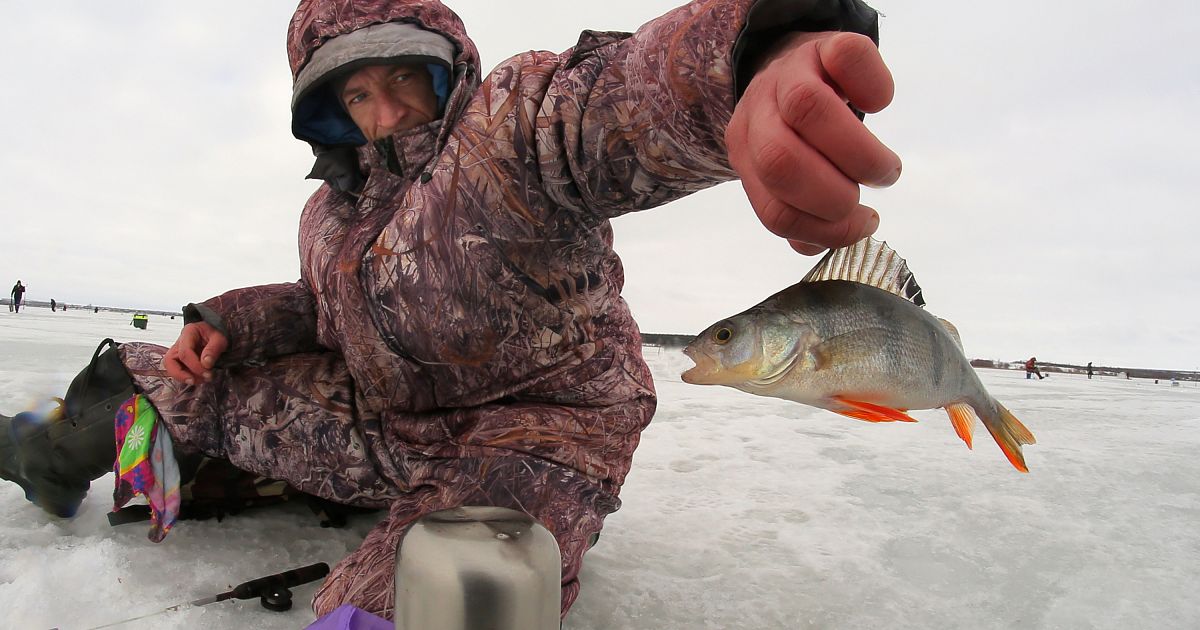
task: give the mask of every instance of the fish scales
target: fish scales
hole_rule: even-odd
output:
[[[901,257],[884,243],[867,238],[852,246],[831,252],[803,279],[748,310],[715,323],[690,343],[684,352],[697,364],[682,374],[684,382],[730,386],[749,393],[792,400],[867,421],[914,421],[907,410],[945,408],[957,433],[970,448],[974,417],[978,416],[1017,470],[1027,471],[1020,445],[1035,443],[1032,433],[988,393],[964,355],[956,327],[924,310],[923,292]]]
[[[906,410],[938,406],[964,389],[983,389],[964,358],[951,364],[955,369],[946,369],[944,361],[961,356],[954,341],[935,318],[906,300],[870,286],[846,281],[831,280],[814,283],[800,283],[778,295],[778,304],[769,306],[790,313],[792,317],[809,323],[821,339],[843,338],[865,330],[888,331],[883,335],[869,335],[884,342],[873,348],[866,348],[851,361],[839,362],[827,369],[812,372],[796,371],[785,382],[794,388],[791,397],[781,382],[778,390],[782,397],[804,402],[808,392],[818,387],[821,392],[842,391],[850,393],[874,392],[874,403],[907,403]],[[906,392],[902,400],[891,392]]]

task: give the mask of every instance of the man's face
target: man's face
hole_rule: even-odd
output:
[[[431,76],[424,64],[386,64],[366,66],[354,72],[347,80],[338,95],[353,121],[370,142],[435,120],[438,112],[436,95],[433,89]]]

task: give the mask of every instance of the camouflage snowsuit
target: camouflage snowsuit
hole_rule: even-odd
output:
[[[563,53],[527,52],[504,62],[481,79],[477,53],[457,16],[434,0],[304,0],[294,16],[287,39],[294,77],[323,41],[364,26],[397,20],[414,21],[457,44],[452,90],[444,119],[357,149],[367,180],[358,198],[323,185],[306,204],[300,223],[301,278],[298,282],[237,289],[186,309],[187,322],[205,319],[227,333],[230,342],[211,383],[191,387],[164,377],[161,346],[130,343],[120,349],[137,388],[155,404],[179,448],[227,459],[239,467],[340,503],[387,508],[390,513],[330,575],[312,603],[318,615],[346,602],[387,617],[392,613],[395,550],[406,527],[424,513],[468,503],[518,508],[542,520],[562,547],[563,614],[579,593],[578,575],[584,551],[606,515],[615,511],[635,447],[655,408],[654,386],[641,354],[639,332],[622,297],[623,269],[612,247],[610,217],[657,206],[734,177],[722,138],[735,102],[732,52],[753,0],[697,0],[641,27],[636,34],[584,32],[577,46]],[[770,2],[798,6],[794,20],[817,19],[822,29],[850,9],[874,19],[874,12],[849,0]],[[780,26],[778,14],[767,14],[763,28]]]

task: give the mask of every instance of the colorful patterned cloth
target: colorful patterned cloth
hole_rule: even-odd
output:
[[[117,480],[114,496],[114,512],[139,494],[145,495],[151,508],[152,526],[148,538],[154,542],[161,542],[176,521],[180,506],[180,476],[169,432],[159,429],[161,421],[156,410],[144,396],[136,394],[121,405],[116,417],[116,439],[118,455],[114,468]]]

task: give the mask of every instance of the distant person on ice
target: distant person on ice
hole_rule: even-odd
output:
[[[1032,357],[1025,362],[1026,379],[1029,379],[1036,374],[1039,380],[1045,378],[1043,374],[1040,371],[1038,366],[1036,357]]]
[[[23,297],[26,291],[26,288],[19,279],[11,290],[11,310],[18,313],[23,302]]]
[[[52,298],[50,301],[52,312],[56,312],[57,308],[55,299]]]
[[[42,508],[72,515],[92,480],[113,468],[114,407],[121,432],[132,414],[155,412],[163,455],[201,453],[337,503],[388,510],[388,515],[328,577],[312,603],[319,616],[347,603],[390,618],[394,592],[395,550],[408,525],[425,513],[465,505],[497,505],[531,513],[555,535],[562,552],[561,613],[577,598],[583,553],[596,541],[605,516],[615,511],[635,447],[655,408],[656,396],[637,327],[620,294],[624,279],[608,220],[738,178],[764,225],[807,255],[854,242],[876,230],[879,215],[859,202],[860,185],[889,186],[900,176],[900,159],[863,126],[857,111],[880,111],[893,97],[892,78],[876,49],[878,14],[857,0],[695,0],[629,33],[584,31],[575,47],[560,54],[524,52],[486,74],[459,18],[436,0],[302,0],[291,23],[287,46],[293,74],[292,129],[317,155],[310,176],[325,182],[309,200],[300,218],[300,280],[240,289],[185,307],[185,327],[171,349],[144,343],[101,344],[92,363],[66,393],[65,418],[38,430],[12,420],[18,440],[0,444],[0,474],[25,486]],[[156,508],[160,538],[170,524],[170,510]]]
[[[1087,365],[1087,375],[1088,379],[1092,379],[1093,375],[1093,362],[1089,362]]]

